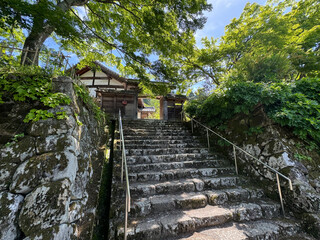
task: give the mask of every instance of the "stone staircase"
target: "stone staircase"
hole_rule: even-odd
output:
[[[200,144],[198,137],[192,135],[182,123],[151,120],[128,120],[123,122],[132,201],[131,210],[129,214],[128,239],[140,240],[161,239],[207,240],[278,239],[312,239],[301,232],[300,224],[292,218],[282,218],[279,203],[266,198],[262,190],[253,186],[246,177],[235,175],[234,167],[226,160],[217,154],[210,152]],[[114,170],[114,180],[112,197],[110,239],[123,239],[124,199],[124,188],[119,184],[120,174],[120,158],[117,158]]]

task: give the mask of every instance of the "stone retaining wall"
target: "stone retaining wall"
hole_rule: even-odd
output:
[[[262,105],[256,107],[254,111],[247,115],[243,114],[238,115],[227,123],[227,129],[221,134],[240,147],[278,171],[289,177],[292,181],[293,185],[293,191],[289,191],[288,184],[285,180],[281,180],[282,187],[286,210],[291,211],[297,216],[304,218],[310,229],[319,229],[320,223],[320,157],[317,152],[309,149],[306,144],[295,136],[290,129],[284,128],[273,122],[265,113]],[[279,199],[278,194],[275,174],[262,165],[258,163],[248,156],[240,153],[238,155],[239,166],[241,174],[246,174],[252,178],[257,179],[257,183],[261,185],[270,195],[274,195],[275,199]],[[224,147],[227,151],[233,162],[233,153],[232,148]],[[314,234],[318,231],[312,231],[313,235],[320,238],[320,233]]]
[[[53,81],[54,90],[66,93],[72,100],[72,105],[63,107],[69,117],[63,120],[53,119],[42,120],[29,124],[22,123],[26,113],[36,105],[8,103],[0,105],[1,116],[0,121],[1,148],[0,169],[0,240],[27,239],[54,239],[58,240],[69,239],[90,239],[95,216],[102,169],[104,161],[104,147],[106,136],[104,129],[104,122],[98,122],[82,102],[74,95],[72,79],[66,78],[58,78]],[[24,137],[8,146],[3,145],[13,136],[24,132]],[[60,107],[51,111],[61,111]],[[76,116],[83,125],[77,123]]]

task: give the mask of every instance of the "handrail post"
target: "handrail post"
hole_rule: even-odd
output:
[[[124,155],[122,143],[122,126],[121,115],[120,115],[121,113],[119,112],[119,129],[120,139],[120,143],[121,159],[121,185],[123,182],[123,175],[124,173],[123,174],[124,170],[123,172],[124,162]]]
[[[209,151],[210,149],[210,142],[208,129],[206,128],[207,138],[208,146]]]
[[[126,198],[125,213],[125,219],[124,234],[124,240],[127,240],[127,230],[128,214],[128,193],[126,190]]]
[[[192,134],[193,132],[193,119],[191,117],[191,122]]]
[[[122,155],[121,174],[121,183],[123,183],[124,172],[125,170],[126,190],[126,194],[125,213],[125,217],[124,236],[124,240],[128,239],[127,238],[127,232],[128,218],[128,214],[130,211],[131,206],[130,205],[131,199],[130,195],[130,191],[129,180],[127,163],[126,156],[126,152],[123,133],[123,128],[121,115],[121,111],[119,108],[119,124],[120,144],[120,148]]]
[[[235,164],[235,169],[237,176],[238,174],[238,168],[237,164],[236,151],[235,146],[233,146],[233,152]]]
[[[285,216],[285,213],[284,208],[282,195],[281,188],[280,184],[279,177],[278,173],[276,173],[276,177],[278,189],[280,201],[283,215]]]

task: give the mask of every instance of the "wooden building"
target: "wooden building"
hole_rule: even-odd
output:
[[[117,117],[120,109],[124,118],[135,119],[137,115],[137,110],[138,94],[140,91],[139,85],[139,81],[134,79],[130,79],[124,78],[120,76],[99,62],[95,61],[94,63],[98,66],[99,71],[95,70],[95,68],[87,67],[81,69],[76,72],[80,79],[80,81],[88,87],[91,96],[99,98],[101,103],[101,108],[112,117]]]
[[[130,119],[145,118],[156,110],[153,108],[145,108],[141,97],[139,99],[139,94],[141,90],[139,87],[139,80],[135,79],[128,79],[120,76],[97,61],[94,61],[98,68],[92,68],[88,66],[76,71],[76,73],[79,77],[81,82],[89,88],[90,95],[99,99],[101,103],[101,108],[112,117],[117,118],[120,109],[124,118]],[[166,120],[173,120],[180,119],[180,113],[182,109],[182,106],[187,97],[184,96],[168,95],[166,96],[158,96],[157,98],[160,102],[160,118]]]

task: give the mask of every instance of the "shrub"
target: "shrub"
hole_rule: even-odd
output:
[[[285,82],[265,83],[243,82],[237,82],[227,88],[215,90],[206,100],[201,102],[196,100],[190,101],[186,107],[186,111],[191,115],[206,123],[210,126],[218,126],[230,119],[237,113],[243,113],[248,114],[258,104],[263,104],[269,117],[283,126],[291,127],[297,136],[306,141],[320,144],[320,78],[305,78],[291,83]]]

